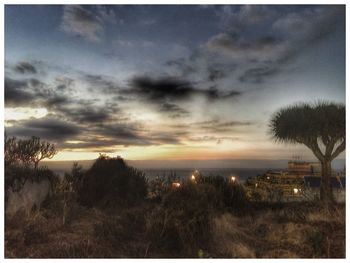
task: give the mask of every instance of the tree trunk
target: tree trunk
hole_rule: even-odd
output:
[[[333,197],[331,183],[331,162],[329,159],[325,159],[321,161],[322,169],[321,178],[320,197],[321,201],[324,203],[325,207],[329,207],[333,202]]]
[[[38,163],[39,163],[37,160],[35,163],[34,161],[34,167],[36,171],[38,167]]]

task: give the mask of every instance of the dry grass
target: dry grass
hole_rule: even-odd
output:
[[[327,211],[314,207],[303,207],[300,205],[287,206],[279,209],[264,209],[248,216],[240,217],[236,217],[230,214],[224,214],[217,217],[213,220],[213,227],[212,254],[214,257],[237,258],[248,258],[252,257],[263,258],[345,258],[345,206],[340,206],[333,211]]]
[[[88,209],[72,204],[69,208],[69,220],[63,225],[61,216],[47,208],[29,215],[19,213],[5,221],[5,257],[10,258],[98,258],[143,257],[186,257],[181,251],[169,250],[163,250],[148,238],[151,211],[155,210],[155,205],[150,203],[143,203],[136,207],[120,210],[114,212],[92,208]],[[216,212],[209,218],[210,234],[207,241],[209,245],[198,250],[198,256],[195,252],[192,257],[244,258],[345,258],[345,205],[339,206],[332,212],[323,210],[318,207],[301,204],[291,205],[287,204],[278,208],[270,207],[255,210],[243,216],[237,216],[227,212]]]

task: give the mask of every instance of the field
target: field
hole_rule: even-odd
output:
[[[285,204],[275,205],[262,204],[243,215],[235,215],[234,211],[208,211],[208,216],[203,220],[200,207],[196,216],[191,216],[189,210],[187,214],[178,214],[169,219],[162,213],[163,205],[153,202],[144,202],[136,206],[127,208],[123,207],[112,209],[85,208],[72,202],[67,210],[64,224],[59,200],[51,201],[56,203],[56,207],[46,207],[29,215],[18,214],[11,218],[6,218],[5,241],[5,257],[10,258],[130,258],[191,257],[246,258],[345,258],[345,205],[339,205],[332,213],[321,210],[316,204],[304,203]]]

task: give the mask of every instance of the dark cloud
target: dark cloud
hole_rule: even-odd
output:
[[[219,69],[220,68],[216,68],[212,66],[208,68],[208,80],[214,82],[219,79],[221,79],[225,77],[226,75],[224,71]]]
[[[60,93],[51,93],[49,97],[46,99],[44,104],[47,108],[51,108],[56,109],[61,106],[64,105],[65,105],[71,102],[70,98],[68,96],[59,94]]]
[[[116,93],[119,89],[118,85],[113,81],[110,77],[102,75],[86,74],[82,74],[84,80],[88,83],[90,87],[90,91],[92,92],[96,91],[99,92]]]
[[[35,97],[30,91],[28,84],[28,82],[23,80],[16,80],[11,78],[5,77],[5,106],[21,106],[33,104],[32,103]]]
[[[59,110],[60,113],[64,113],[64,116],[68,119],[80,124],[95,124],[105,122],[109,120],[110,120],[111,116],[110,115],[110,110],[109,108],[101,107],[93,107],[89,106],[85,107],[84,105],[80,107],[68,108],[63,108]]]
[[[149,138],[149,139],[154,145],[169,144],[177,145],[181,144],[181,142],[178,138],[178,136],[174,133],[167,133],[161,132],[163,133],[153,133]]]
[[[73,93],[73,88],[75,84],[75,80],[71,78],[67,77],[58,77],[55,79],[55,83],[56,87],[55,88],[57,92],[64,93],[68,92],[69,93]]]
[[[135,94],[150,101],[158,103],[166,101],[177,100],[181,100],[188,99],[194,95],[199,95],[207,97],[209,99],[215,99],[226,98],[240,95],[240,92],[234,91],[228,93],[224,93],[220,91],[214,87],[206,90],[197,88],[191,83],[187,81],[177,78],[171,77],[167,77],[156,79],[144,76],[140,77],[138,76],[131,79],[130,84],[130,88],[124,92],[128,93]]]
[[[180,140],[178,138],[178,134],[174,132],[170,133],[160,132],[152,132],[144,130],[141,126],[135,123],[129,123],[123,123],[103,124],[92,128],[91,131],[99,135],[114,141],[116,145],[131,146],[131,145],[138,146],[145,146],[165,144],[180,144]]]
[[[279,73],[278,69],[267,66],[262,66],[264,67],[258,67],[249,69],[244,72],[239,78],[240,81],[243,82],[253,83],[258,84],[263,82],[265,78],[270,77],[278,73]]]
[[[81,141],[78,143],[63,143],[59,145],[60,149],[65,150],[69,150],[82,149],[91,151],[96,152],[105,152],[114,151],[113,149],[109,150],[108,149],[108,148],[112,148],[116,146],[117,145],[117,141],[113,140],[102,140],[98,138],[89,138],[89,139],[85,141]]]
[[[183,99],[187,98],[193,94],[197,91],[190,82],[189,82],[175,78],[170,77],[155,79],[149,77],[143,76],[138,76],[131,79],[130,84],[131,87],[130,92],[135,93],[148,98],[150,100],[155,101],[159,101],[167,99]]]
[[[84,131],[78,126],[72,123],[71,123],[57,119],[51,116],[47,116],[47,117],[39,119],[33,119],[22,121],[18,121],[15,126],[10,127],[6,127],[7,134],[20,137],[38,136],[41,138],[57,142],[61,142],[67,139],[71,139],[80,134]]]
[[[218,119],[207,120],[209,121],[198,122],[192,123],[193,126],[199,129],[202,129],[206,131],[215,132],[227,132],[232,131],[235,127],[249,126],[253,123],[245,121],[232,121],[224,122]]]
[[[37,72],[37,71],[34,65],[33,65],[28,62],[19,62],[14,68],[15,71],[22,74],[36,74]]]
[[[172,118],[176,118],[183,117],[189,115],[189,112],[186,110],[182,108],[176,104],[166,102],[161,105],[159,109],[160,112],[164,112],[168,114]]]
[[[226,6],[219,12],[223,19],[225,26],[224,31],[210,38],[204,46],[210,52],[220,53],[224,56],[229,56],[239,64],[245,73],[236,75],[239,81],[254,83],[260,83],[283,71],[283,67],[288,65],[296,58],[313,46],[318,44],[339,29],[343,29],[346,21],[343,21],[344,13],[344,8],[341,6],[310,6],[294,11],[286,7],[266,6],[244,6],[237,8]],[[266,63],[269,63],[269,67],[266,67]]]
[[[5,106],[33,106],[44,107],[54,109],[61,105],[71,103],[72,101],[70,97],[60,90],[57,92],[41,81],[39,79],[33,78],[21,80],[5,77]]]

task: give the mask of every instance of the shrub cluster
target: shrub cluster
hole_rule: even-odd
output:
[[[82,178],[81,186],[78,190],[78,196],[79,200],[83,205],[92,206],[99,204],[104,205],[123,204],[130,204],[142,199],[147,195],[147,181],[144,174],[136,169],[128,166],[123,159],[119,157],[115,158],[111,158],[103,155],[101,155],[95,162]]]
[[[19,191],[28,179],[32,181],[39,182],[45,179],[49,180],[53,185],[57,179],[55,175],[51,170],[46,167],[41,167],[37,169],[32,168],[27,166],[19,165],[12,165],[5,168],[5,187],[6,191],[10,186],[14,191]]]
[[[249,204],[244,187],[240,184],[236,182],[232,182],[229,178],[227,178],[220,176],[202,176],[199,180],[199,184],[205,184],[212,185],[216,190],[220,196],[221,199],[224,206],[228,208],[233,208],[235,212],[243,211],[247,208]]]
[[[210,237],[210,219],[212,214],[217,206],[221,206],[221,202],[220,197],[214,187],[206,184],[196,185],[188,183],[179,188],[174,189],[167,193],[164,197],[160,207],[154,209],[148,218],[147,225],[147,235],[150,242],[150,251],[154,250],[161,251],[166,254],[173,253],[175,257],[181,256],[196,257],[199,250],[207,248]]]

